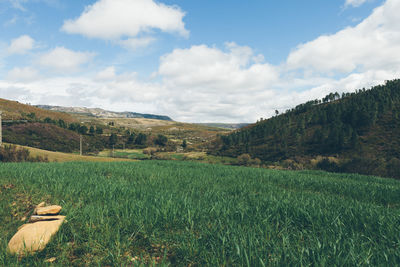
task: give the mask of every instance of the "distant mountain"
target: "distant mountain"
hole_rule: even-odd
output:
[[[110,111],[98,108],[73,107],[52,106],[48,105],[36,105],[36,107],[43,109],[54,111],[69,113],[80,114],[91,116],[99,118],[141,118],[161,120],[172,121],[170,117],[162,115],[147,114],[143,114],[134,112],[118,112]]]
[[[249,123],[195,123],[195,124],[204,126],[217,127],[217,128],[230,129],[234,130],[242,128],[249,125]]]

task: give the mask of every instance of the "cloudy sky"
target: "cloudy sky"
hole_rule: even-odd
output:
[[[305,101],[322,97],[331,91],[346,92],[381,83],[387,80],[400,77],[400,0],[309,0],[305,1],[293,0],[280,1],[206,0],[196,1],[174,0],[0,0],[0,97],[27,103],[72,106],[98,107],[118,111],[130,111],[168,115],[177,121],[194,122],[251,122],[271,116],[275,109],[283,111]]]

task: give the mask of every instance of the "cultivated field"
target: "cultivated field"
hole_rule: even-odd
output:
[[[34,157],[38,156],[40,157],[47,158],[49,162],[111,162],[130,161],[129,159],[125,158],[113,158],[106,156],[88,156],[76,154],[59,152],[50,151],[26,146],[16,145],[15,144],[16,147],[21,148],[25,148],[29,150],[31,156]]]
[[[42,266],[47,258],[56,257],[55,265],[136,266],[140,263],[149,264],[188,266],[279,266],[309,265],[318,266],[396,266],[400,261],[400,181],[363,176],[309,171],[295,172],[259,169],[174,161],[143,161],[139,162],[99,163],[32,163],[0,164],[0,266],[24,265],[29,266]],[[5,249],[8,241],[22,223],[21,218],[28,216],[34,205],[42,201],[63,206],[62,214],[67,216],[68,221],[45,250],[38,254],[21,260],[7,254]]]

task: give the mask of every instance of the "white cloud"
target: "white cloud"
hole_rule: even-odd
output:
[[[7,2],[14,8],[24,12],[27,11],[26,6],[27,3],[30,2],[42,2],[50,6],[59,6],[62,4],[58,1],[60,0],[3,0],[1,1]]]
[[[204,45],[194,46],[188,49],[175,49],[173,52],[162,57],[158,73],[164,77],[164,82],[171,87],[180,88],[190,88],[203,91],[212,92],[216,92],[222,90],[228,90],[229,92],[246,90],[247,91],[261,90],[265,84],[270,84],[278,80],[278,74],[277,69],[266,63],[262,64],[254,61],[254,55],[252,50],[248,47],[239,46],[233,43],[226,44],[226,51]]]
[[[369,0],[346,0],[345,5],[345,7],[351,6],[356,7],[358,7],[362,5],[363,4]]]
[[[67,49],[63,47],[58,47],[53,50],[41,56],[39,60],[39,64],[46,67],[52,68],[53,70],[70,72],[77,71],[81,65],[88,63],[94,55],[93,53],[85,52],[77,52]]]
[[[24,4],[28,2],[30,0],[8,0],[11,4],[13,8],[18,9],[22,11],[26,11],[25,6],[24,8]]]
[[[156,39],[152,37],[145,37],[141,38],[131,38],[123,40],[118,41],[121,45],[122,46],[129,50],[136,50],[140,48],[149,46],[152,42],[153,43]]]
[[[279,78],[279,73],[277,68],[265,63],[260,62],[260,56],[255,55],[251,48],[237,45],[233,43],[227,43],[224,50],[204,45],[194,46],[188,49],[177,49],[161,58],[158,74],[162,76],[167,95],[163,104],[163,109],[176,118],[187,121],[201,120],[238,121],[246,117],[254,119],[260,114],[261,105],[251,105],[256,101],[274,95],[273,89]]]
[[[137,37],[142,33],[147,33],[153,29],[160,30],[164,32],[176,32],[183,36],[188,36],[189,32],[185,28],[183,20],[185,13],[175,6],[170,6],[150,0],[100,0],[92,5],[86,7],[84,12],[77,19],[65,21],[61,29],[68,33],[81,34],[88,37],[109,40],[117,40],[124,37],[133,38]]]
[[[22,35],[22,36],[12,40],[10,45],[8,48],[8,53],[11,54],[25,54],[32,49],[33,49],[35,42],[30,36],[26,35]]]
[[[11,70],[6,82],[0,80],[0,96],[4,92],[11,92],[14,87],[25,94],[15,95],[20,99],[30,99],[29,102],[62,105],[75,105],[98,107],[119,111],[126,110],[168,115],[179,121],[198,122],[212,121],[227,122],[253,122],[259,118],[273,115],[275,109],[282,111],[309,100],[322,97],[332,91],[347,92],[364,87],[369,87],[400,76],[400,58],[396,56],[400,53],[400,20],[396,11],[400,9],[400,3],[396,0],[388,0],[367,18],[354,27],[347,28],[334,34],[323,36],[299,46],[289,54],[286,62],[278,66],[271,65],[249,47],[228,42],[223,49],[214,46],[197,45],[184,49],[176,49],[161,57],[159,66],[152,80],[148,81],[140,80],[137,74],[130,72],[118,73],[113,65],[89,75],[82,73],[76,76],[40,79],[12,79]],[[60,69],[76,69],[90,60],[92,54],[71,51],[64,48],[57,49],[71,53],[56,53],[52,51],[46,55],[52,54],[49,66],[57,69],[55,61],[61,64]],[[76,63],[60,63],[64,58]],[[54,54],[63,54],[63,56],[54,56]],[[136,39],[141,37],[128,37]]]
[[[14,15],[12,18],[4,22],[3,25],[5,27],[12,26],[10,25],[14,25],[16,24],[18,20],[18,16]]]
[[[388,0],[384,5],[375,9],[371,15],[355,27],[349,27],[334,34],[322,36],[310,42],[301,45],[288,56],[287,63],[288,69],[303,69],[319,73],[331,74],[340,73],[349,73],[355,71],[365,71],[373,69],[391,69],[395,66],[400,66],[400,57],[394,56],[400,52],[400,16],[398,16],[398,10],[400,10],[400,1],[396,0]]]
[[[18,68],[20,67],[16,67],[14,68],[8,72],[7,77],[8,80],[17,81],[29,81],[36,80],[39,76],[39,75],[38,71],[30,67]]]
[[[116,78],[115,67],[113,66],[109,67],[107,67],[107,68],[97,73],[96,78],[98,80],[112,80]]]

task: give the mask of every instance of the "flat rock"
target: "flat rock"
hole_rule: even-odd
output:
[[[36,214],[39,215],[57,215],[63,207],[57,205],[53,205],[51,206],[41,207],[37,207],[36,210]]]
[[[33,214],[37,214],[37,209],[45,206],[45,202],[42,202],[36,206],[34,210]]]
[[[57,232],[64,221],[65,216],[57,216],[59,219],[47,221],[39,221],[34,223],[24,224],[19,230],[11,239],[8,244],[8,251],[13,254],[29,254],[34,252],[43,250],[53,235]]]
[[[57,215],[52,215],[48,216],[44,215],[45,216],[37,215],[32,215],[29,220],[30,223],[41,221],[49,221],[63,219],[64,217],[65,216]]]

